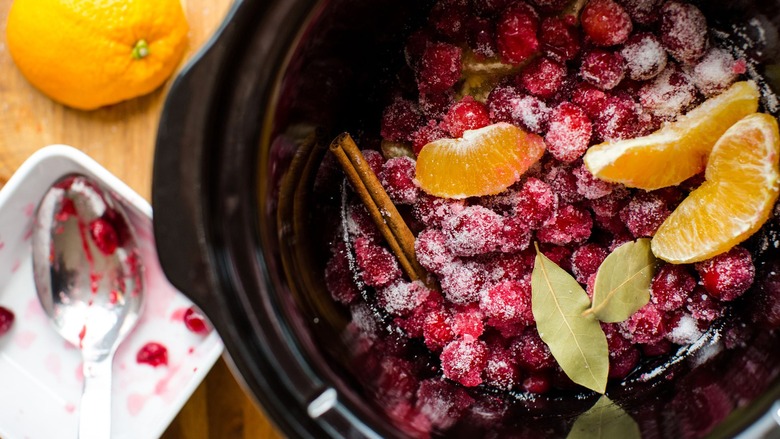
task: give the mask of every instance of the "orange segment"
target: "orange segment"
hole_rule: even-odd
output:
[[[734,83],[727,91],[716,97],[709,99],[674,122],[647,136],[614,142],[607,142],[591,147],[584,157],[584,161],[591,173],[600,179],[623,184],[627,186],[649,190],[675,185],[701,172],[704,168],[709,154],[714,144],[728,128],[745,116],[757,112],[759,92],[752,80]]]
[[[777,122],[772,116],[765,114],[754,114],[746,117],[732,126],[714,146],[705,173],[706,181],[689,195],[661,225],[652,241],[651,247],[656,256],[672,263],[690,263],[704,260],[727,251],[753,234],[768,220],[780,192],[780,171],[777,166],[780,155],[780,136]]]
[[[416,162],[416,180],[424,191],[434,196],[458,199],[500,193],[519,179],[525,171],[540,159],[546,147],[540,136],[528,133],[513,125],[506,123],[498,123],[479,129],[465,131],[462,138],[454,139],[442,139],[429,143],[422,148]]]

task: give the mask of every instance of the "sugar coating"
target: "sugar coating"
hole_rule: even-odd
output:
[[[685,345],[692,343],[701,337],[703,334],[698,325],[698,321],[693,316],[686,314],[682,314],[666,336],[668,340],[676,344]]]
[[[712,97],[726,90],[729,86],[735,82],[740,75],[745,73],[746,69],[746,65],[744,60],[737,61],[729,52],[721,48],[713,47],[708,50],[701,60],[692,67],[688,69],[688,73],[693,83],[702,94],[707,98]]]
[[[620,52],[626,63],[626,69],[629,77],[634,80],[641,81],[652,79],[665,69],[667,62],[667,54],[660,41],[652,33],[640,33],[632,36],[623,47]]]
[[[483,341],[470,338],[465,338],[452,341],[442,350],[441,359],[444,376],[457,382],[467,387],[473,387],[482,383],[481,373],[485,366],[487,358],[487,347]]]
[[[696,89],[685,74],[675,64],[669,64],[653,81],[642,86],[639,92],[639,100],[643,107],[651,113],[665,119],[672,120],[692,106],[696,101]]]
[[[549,127],[545,140],[548,150],[556,159],[566,163],[571,163],[583,156],[589,145],[592,132],[591,122],[586,113],[580,107],[568,102],[564,102],[554,109],[551,115]]]

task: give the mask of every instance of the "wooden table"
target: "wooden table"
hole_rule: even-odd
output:
[[[81,149],[125,182],[148,200],[151,193],[151,178],[155,136],[160,114],[170,81],[162,88],[146,96],[106,108],[90,112],[76,111],[55,103],[32,87],[17,70],[5,45],[5,23],[12,0],[0,0],[0,186],[4,183],[31,153],[48,144],[63,143]],[[281,437],[238,385],[224,362],[221,358],[164,434],[163,438],[274,438]],[[183,0],[190,26],[188,59],[213,33],[222,20],[230,5],[230,0]]]

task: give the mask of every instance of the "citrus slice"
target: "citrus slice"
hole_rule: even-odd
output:
[[[584,162],[592,174],[600,179],[646,190],[652,190],[677,184],[701,172],[705,167],[708,156],[714,144],[729,127],[747,115],[757,112],[759,92],[753,81],[742,81],[734,84],[725,92],[706,101],[677,120],[649,135],[632,139],[602,143],[591,147],[584,156]]]
[[[689,263],[701,261],[725,252],[755,233],[772,214],[772,210],[780,192],[780,171],[777,166],[780,153],[780,136],[777,122],[772,116],[765,114],[754,114],[746,117],[729,128],[713,148],[705,173],[706,181],[689,195],[661,225],[652,241],[652,250],[657,257],[672,263]]]
[[[545,144],[541,137],[528,133],[513,125],[506,123],[498,123],[478,129],[465,131],[462,138],[452,139],[442,139],[426,144],[419,153],[416,164],[416,180],[425,192],[438,197],[459,199],[499,193],[514,183],[535,163],[540,159],[545,150]]]

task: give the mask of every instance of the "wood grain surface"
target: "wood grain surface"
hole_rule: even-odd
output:
[[[89,112],[73,110],[53,102],[30,85],[15,67],[5,43],[5,23],[12,0],[0,0],[0,186],[4,183],[30,154],[44,146],[56,143],[68,144],[85,152],[125,182],[148,200],[151,193],[151,178],[155,136],[159,117],[170,82],[149,95],[109,107]],[[164,434],[165,439],[238,438],[279,438],[279,434],[236,382],[224,360],[220,359]],[[190,58],[216,30],[231,4],[230,0],[183,0],[190,28],[188,53],[185,60]]]

